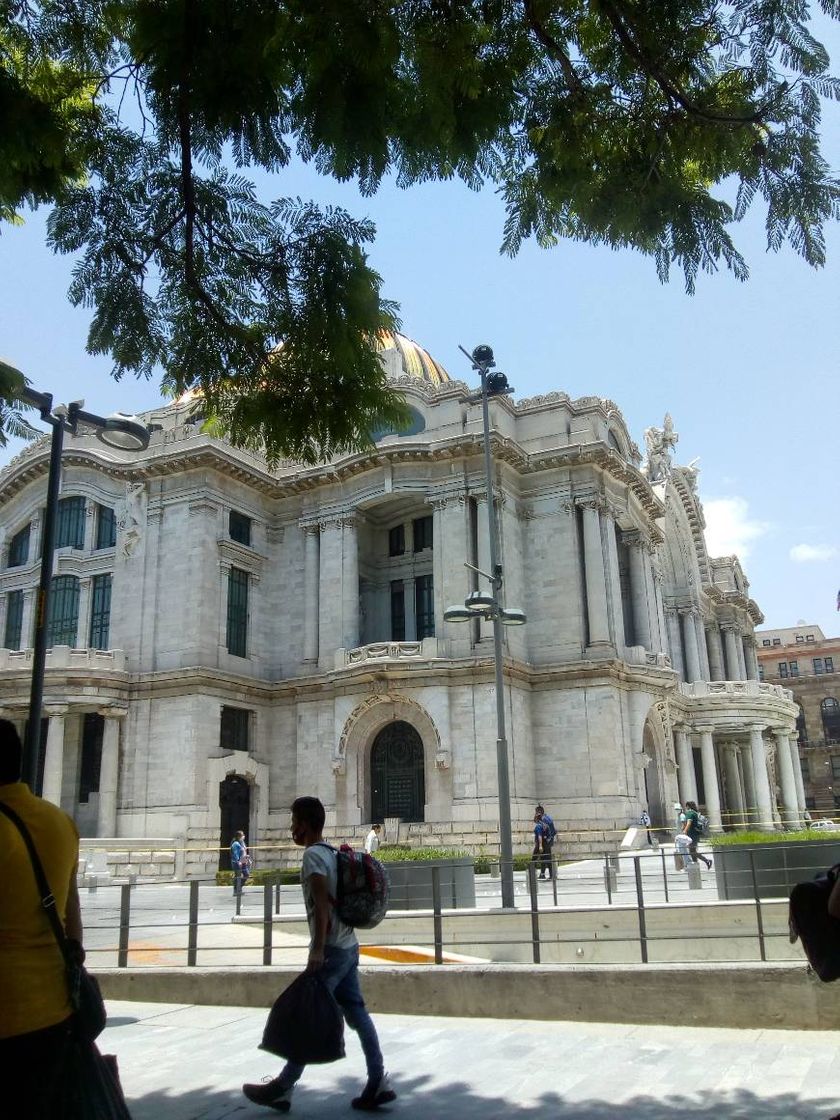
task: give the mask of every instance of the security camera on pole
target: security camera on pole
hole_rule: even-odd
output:
[[[451,606],[444,611],[444,620],[451,622],[469,622],[477,616],[493,623],[497,728],[497,778],[498,790],[502,907],[514,908],[513,860],[508,752],[505,724],[502,629],[506,625],[523,625],[526,621],[525,613],[519,608],[503,608],[499,598],[503,583],[503,571],[498,559],[498,544],[496,514],[494,505],[488,398],[510,394],[513,390],[503,372],[489,372],[496,366],[491,346],[483,344],[476,347],[471,355],[460,346],[481,378],[481,392],[469,400],[482,403],[484,451],[488,517],[490,572],[485,572],[469,564],[465,565],[490,582],[490,592],[474,591],[469,594],[463,606]]]

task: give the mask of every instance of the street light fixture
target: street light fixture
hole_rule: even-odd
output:
[[[64,433],[68,431],[75,436],[79,422],[92,426],[99,440],[109,447],[125,451],[141,451],[149,445],[150,431],[136,417],[121,413],[114,413],[107,417],[84,411],[84,400],[54,407],[52,394],[39,392],[25,386],[18,394],[20,399],[38,409],[42,420],[52,428],[46,503],[44,517],[41,566],[35,615],[30,698],[24,755],[24,777],[32,791],[36,793],[38,761],[40,748],[48,616]]]
[[[505,724],[502,636],[502,627],[508,625],[523,625],[526,621],[525,612],[518,608],[503,608],[499,600],[503,579],[503,570],[498,558],[496,514],[493,497],[488,398],[506,395],[512,392],[505,375],[499,371],[489,372],[496,366],[491,346],[483,344],[476,347],[471,354],[460,347],[481,377],[481,391],[470,400],[482,403],[485,472],[488,516],[490,573],[468,566],[489,581],[491,592],[473,591],[468,595],[463,606],[451,606],[444,611],[444,620],[450,622],[469,622],[478,617],[493,623],[495,684],[497,718],[497,781],[498,787],[502,907],[514,908],[513,858],[508,754]]]

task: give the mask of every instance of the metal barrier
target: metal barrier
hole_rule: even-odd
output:
[[[475,905],[466,910],[444,906],[455,898],[442,890],[442,872],[450,883],[455,870],[444,863],[431,867],[430,895],[424,908],[390,913],[385,926],[378,927],[380,948],[410,947],[415,956],[427,950],[429,963],[440,965],[469,948],[471,958],[499,960],[523,961],[523,953],[537,965],[558,956],[559,950],[616,947],[645,965],[659,958],[682,964],[698,960],[696,945],[703,942],[704,960],[781,960],[779,945],[788,942],[778,903],[784,900],[791,879],[813,877],[812,865],[796,867],[796,844],[772,846],[785,849],[784,878],[774,883],[757,863],[759,850],[740,849],[738,868],[726,870],[726,847],[711,850],[718,869],[704,874],[699,892],[685,870],[670,870],[665,849],[611,855],[566,865],[553,860],[548,885],[541,887],[534,862],[515,874],[517,908],[504,911],[500,905],[499,879],[491,875],[475,875]],[[174,884],[125,884],[82,894],[87,946],[91,965],[115,963],[119,968],[146,963],[195,966],[209,962],[235,966],[246,952],[267,966],[289,953],[306,952],[305,917],[300,887],[270,883],[234,891],[207,881],[192,880]],[[721,926],[735,913],[738,922],[721,932],[699,928],[698,919],[706,913]],[[218,932],[237,928],[254,930],[254,943],[238,944]],[[727,956],[714,942],[755,945]],[[766,917],[773,894],[778,902],[772,913],[777,929],[768,929]],[[588,938],[579,929],[589,921],[604,928]],[[295,926],[294,945],[284,934],[290,923]],[[685,906],[698,905],[685,925]],[[744,923],[744,914],[752,913],[751,929]],[[738,900],[728,898],[737,888]]]

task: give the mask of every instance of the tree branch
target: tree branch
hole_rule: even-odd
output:
[[[576,72],[569,57],[558,42],[547,30],[536,14],[533,0],[524,0],[524,9],[526,20],[534,35],[554,60],[558,62],[572,92],[580,98],[585,92],[585,87]]]

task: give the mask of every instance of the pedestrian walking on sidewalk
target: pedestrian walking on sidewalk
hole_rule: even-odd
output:
[[[365,1006],[358,975],[359,947],[355,931],[338,917],[334,904],[337,893],[337,852],[322,840],[325,812],[322,803],[316,797],[299,797],[292,805],[291,835],[295,844],[304,848],[301,879],[311,939],[306,971],[317,974],[342,1008],[346,1024],[358,1033],[367,1066],[367,1082],[360,1095],[352,1099],[351,1106],[356,1110],[373,1111],[397,1098],[386,1072],[375,1026]],[[294,1087],[304,1071],[305,1065],[288,1061],[277,1077],[260,1084],[243,1084],[243,1092],[250,1101],[284,1112],[289,1110]]]
[[[701,837],[698,807],[694,801],[688,800],[685,804],[685,824],[682,831],[690,838],[689,852],[694,862],[702,861],[709,870],[712,866],[712,860],[699,853],[697,845]]]

